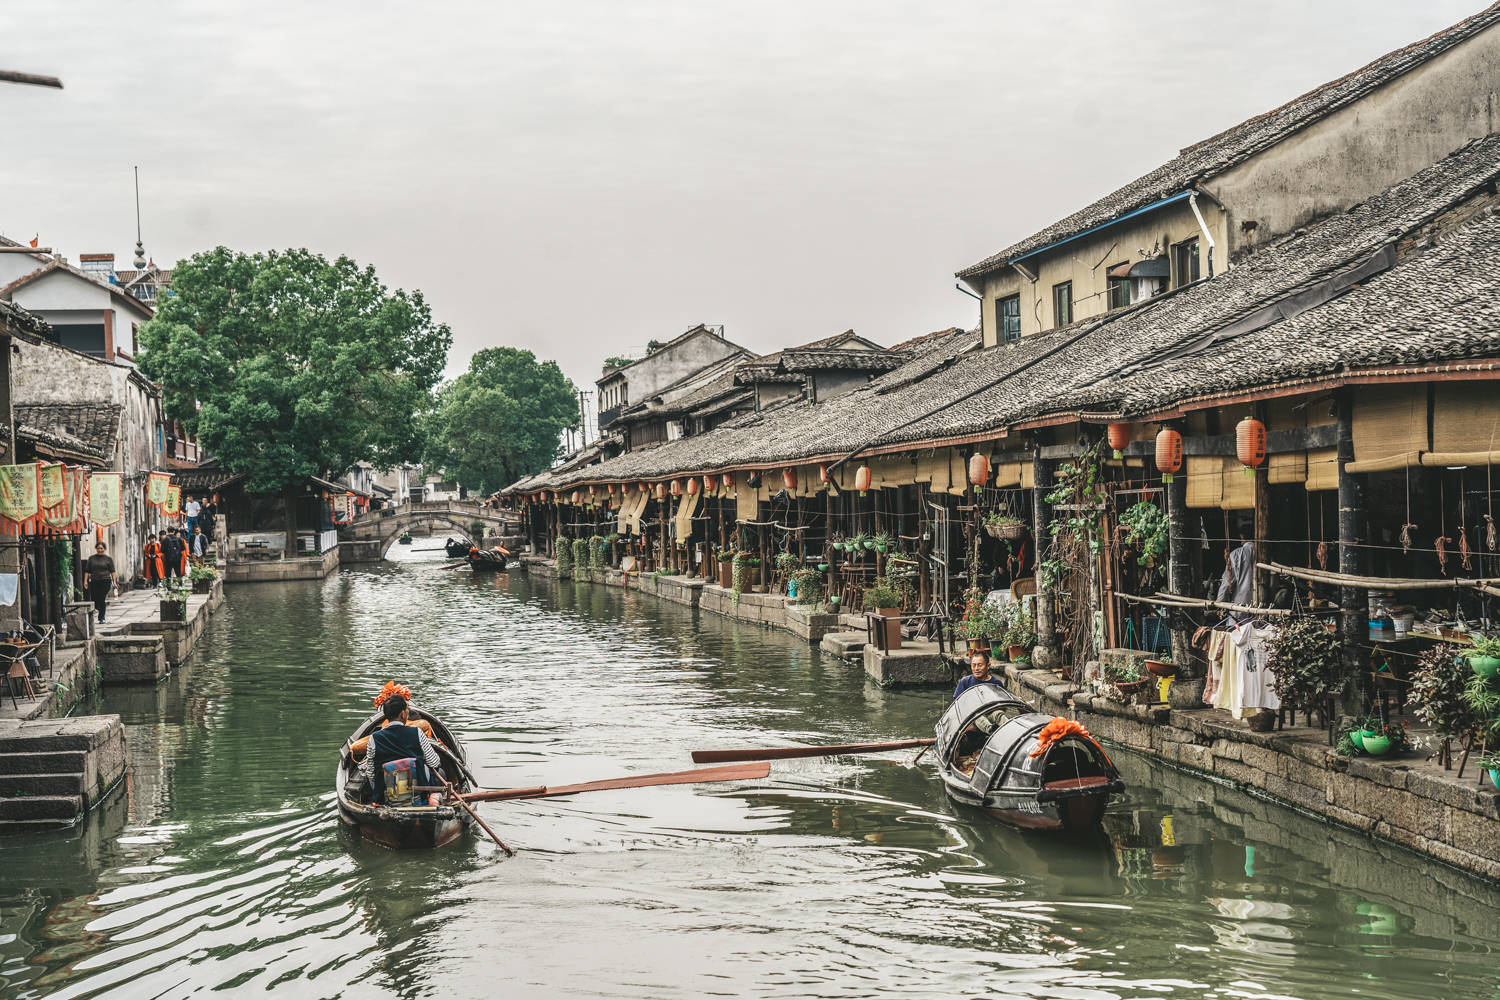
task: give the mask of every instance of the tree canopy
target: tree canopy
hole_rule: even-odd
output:
[[[437,392],[437,405],[428,422],[425,466],[457,481],[476,493],[486,494],[548,467],[559,454],[562,432],[579,424],[580,413],[576,387],[562,372],[556,361],[539,362],[532,351],[496,346],[475,352],[468,370]]]
[[[248,489],[268,492],[287,489],[311,475],[342,472],[363,459],[380,467],[420,456],[419,414],[431,407],[431,391],[440,379],[452,337],[447,325],[435,324],[420,292],[388,291],[372,270],[342,256],[332,261],[305,249],[249,254],[218,248],[195,255],[175,266],[171,291],[158,299],[156,316],[139,329],[141,371],[163,386],[166,415],[178,419],[225,468],[245,475]]]

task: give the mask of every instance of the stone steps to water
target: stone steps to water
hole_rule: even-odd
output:
[[[0,824],[16,821],[35,820],[61,821],[71,826],[83,813],[83,795],[31,795],[17,798],[0,798]]]
[[[58,751],[0,753],[0,776],[70,773],[82,773],[87,761],[88,753],[84,750],[56,750]]]
[[[69,795],[81,796],[83,789],[83,776],[81,772],[67,773],[6,775],[0,777],[0,799],[26,796]]]

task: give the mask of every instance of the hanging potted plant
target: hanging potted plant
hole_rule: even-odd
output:
[[[860,560],[864,558],[866,548],[873,548],[873,542],[867,534],[860,532],[855,535],[846,542],[846,549],[849,553],[851,559]]]
[[[998,511],[985,516],[983,524],[984,530],[991,538],[1012,540],[1021,538],[1025,533],[1025,525],[1021,518],[1006,511]]]
[[[1500,750],[1490,750],[1478,757],[1478,766],[1485,771],[1494,789],[1500,790]]]
[[[1500,675],[1500,638],[1477,637],[1472,640],[1472,649],[1466,654],[1469,664],[1475,675],[1488,679],[1494,679]]]
[[[156,592],[160,602],[160,620],[165,623],[178,623],[185,622],[188,599],[190,590],[187,584],[180,578],[169,578],[156,586]]]
[[[1150,501],[1141,501],[1128,509],[1120,516],[1120,524],[1124,534],[1124,542],[1135,554],[1136,561],[1142,568],[1149,569],[1157,565],[1166,551],[1168,528],[1166,516],[1160,507]]]
[[[792,576],[801,565],[801,561],[797,555],[789,551],[785,551],[777,554],[775,561],[776,570],[780,577],[789,584]]]
[[[1152,675],[1162,678],[1174,678],[1177,670],[1170,649],[1164,649],[1157,652],[1153,658],[1148,658],[1145,662],[1145,667]]]
[[[893,538],[889,533],[881,532],[873,536],[871,543],[876,551],[883,554],[893,545]]]

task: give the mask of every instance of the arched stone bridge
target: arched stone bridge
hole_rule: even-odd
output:
[[[405,531],[471,536],[471,526],[475,521],[484,523],[486,534],[502,535],[519,533],[520,521],[514,513],[487,507],[477,501],[439,501],[411,502],[361,515],[339,529],[340,562],[369,562],[382,560],[390,548]]]

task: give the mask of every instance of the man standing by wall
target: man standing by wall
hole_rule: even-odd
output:
[[[194,533],[202,507],[196,497],[189,496],[183,509],[186,520],[186,532],[190,536]]]
[[[160,544],[164,575],[168,579],[183,574],[182,565],[184,561],[186,550],[186,546],[180,535],[174,529],[168,529],[162,533]]]

